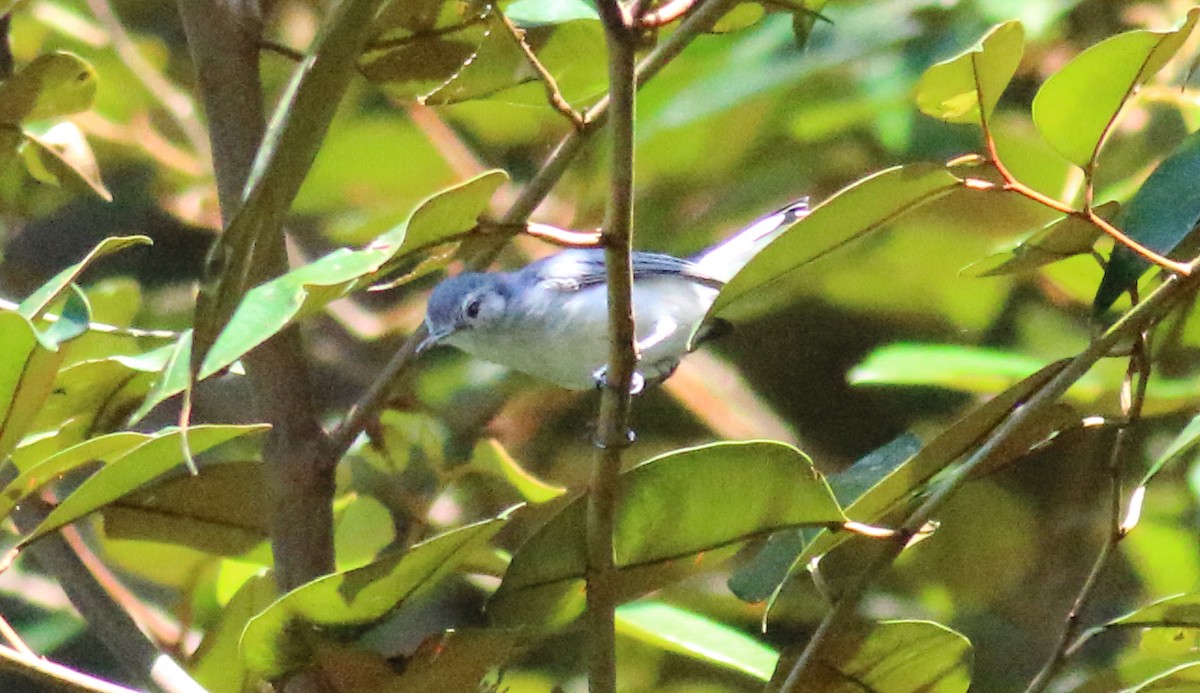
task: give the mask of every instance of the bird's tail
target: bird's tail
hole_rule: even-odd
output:
[[[727,282],[761,250],[783,232],[810,212],[809,201],[807,197],[795,201],[757,220],[746,228],[720,243],[701,252],[690,258],[701,274]]]

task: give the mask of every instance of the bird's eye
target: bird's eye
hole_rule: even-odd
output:
[[[471,319],[474,319],[478,317],[481,307],[481,303],[480,299],[476,298],[470,301],[465,305],[464,312],[466,316]]]

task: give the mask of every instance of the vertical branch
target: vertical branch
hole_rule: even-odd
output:
[[[597,4],[605,27],[609,66],[612,155],[608,217],[603,234],[607,277],[609,337],[609,357],[600,409],[596,443],[597,449],[588,497],[586,534],[588,565],[587,581],[588,667],[590,690],[596,693],[615,692],[615,611],[613,529],[619,491],[619,475],[623,448],[629,444],[630,392],[636,361],[632,292],[633,280],[631,256],[632,229],[636,38],[619,0],[603,0]]]
[[[1026,693],[1041,693],[1050,683],[1068,659],[1074,648],[1081,623],[1081,613],[1090,602],[1099,579],[1121,542],[1132,528],[1125,525],[1122,509],[1124,467],[1123,460],[1129,427],[1141,418],[1151,366],[1145,331],[1134,345],[1123,385],[1121,401],[1124,416],[1110,450],[1107,468],[1110,488],[1109,503],[1109,530],[1107,539],[1097,555],[1066,617],[1066,622],[1051,654],[1042,668],[1027,687]]]

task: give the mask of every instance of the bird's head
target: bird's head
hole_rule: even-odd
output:
[[[428,302],[425,323],[428,335],[418,348],[419,352],[443,342],[452,343],[477,330],[485,330],[497,324],[503,316],[511,298],[512,292],[505,275],[488,273],[464,273],[443,281],[435,287]]]

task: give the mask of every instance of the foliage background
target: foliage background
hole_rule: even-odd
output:
[[[913,103],[914,84],[929,65],[967,47],[995,22],[1021,18],[1029,46],[993,121],[1006,161],[1027,182],[1052,195],[1073,183],[1067,165],[1039,141],[1027,114],[1038,84],[1086,46],[1125,29],[1174,25],[1188,8],[1181,2],[897,0],[829,3],[805,50],[796,49],[790,17],[776,13],[724,34],[702,37],[638,95],[636,244],[682,255],[703,247],[765,211],[804,194],[819,200],[871,171],[906,162],[941,161],[980,149],[977,128],[944,124],[919,114]],[[960,194],[807,268],[728,338],[689,360],[672,385],[637,401],[630,461],[718,438],[776,438],[797,443],[829,474],[910,429],[928,438],[979,398],[1004,389],[1004,370],[1023,357],[1043,363],[1078,352],[1095,332],[1089,306],[1103,270],[1086,255],[1029,274],[982,278],[960,271],[1053,218],[1032,203]],[[6,296],[24,296],[105,236],[144,233],[156,242],[101,262],[87,277],[99,319],[117,320],[140,300],[137,323],[178,329],[189,324],[192,287],[219,216],[204,147],[179,126],[116,52],[112,33],[84,0],[33,0],[14,16],[11,37],[18,64],[56,47],[76,52],[94,65],[100,77],[96,108],[74,118],[96,151],[113,203],[71,188],[42,185],[12,162],[0,172],[0,210],[4,225],[0,286]],[[1039,669],[1106,530],[1105,435],[1087,432],[968,486],[945,507],[937,535],[907,552],[865,606],[873,618],[930,618],[961,631],[974,645],[975,690],[1015,691]],[[405,217],[419,200],[488,167],[504,167],[518,182],[533,172],[570,125],[545,105],[536,84],[436,109],[389,96],[389,91],[355,81],[292,211],[295,258],[369,240]],[[359,563],[397,538],[494,513],[515,499],[494,479],[445,472],[469,457],[479,437],[492,436],[540,477],[568,487],[584,484],[596,396],[565,393],[448,351],[431,354],[398,401],[391,425],[425,453],[427,465],[407,465],[404,490],[390,500],[366,500],[339,515],[339,555]],[[1198,478],[1192,466],[1180,463],[1151,488],[1145,515],[1103,577],[1088,624],[1200,585],[1200,551],[1195,540]],[[344,411],[419,320],[432,275],[391,293],[359,295],[304,323],[324,410]],[[1098,188],[1104,197],[1125,197],[1199,121],[1194,91],[1180,87],[1189,51],[1124,112],[1106,152]],[[216,619],[226,566],[196,550],[107,538],[97,525],[88,534],[147,602],[205,628]],[[0,578],[8,597],[3,612],[50,657],[120,678],[50,583],[25,563]],[[174,5],[126,0],[111,4],[151,70],[191,93],[192,69]],[[622,639],[621,674],[627,690],[752,690],[758,683]],[[608,160],[598,140],[580,158],[535,218],[571,228],[595,227],[603,218]],[[1117,635],[1092,643],[1072,666],[1082,690],[1111,690],[1114,664],[1146,672],[1191,653],[1193,638],[1131,646]],[[579,675],[580,635],[569,631],[527,652],[505,679],[513,691],[542,689]],[[670,587],[664,597],[755,633],[763,607],[734,600],[724,585],[725,569]],[[803,578],[784,590],[763,640],[780,648],[803,638],[825,609],[819,593]],[[1200,399],[1192,387],[1136,429],[1132,450],[1151,461]],[[231,378],[202,389],[196,418],[216,422],[253,422],[245,384]],[[275,42],[302,49],[317,27],[321,2],[280,1],[269,28]],[[476,614],[481,592],[466,580],[452,580],[422,603],[435,624]],[[999,350],[958,363],[944,352],[917,348],[898,364],[867,360],[877,348],[900,343],[982,346]],[[580,50],[568,95],[586,101],[604,81],[602,55]],[[1163,369],[1182,380],[1195,373],[1195,321],[1181,322],[1179,346]],[[294,65],[286,56],[267,52],[263,62],[265,84],[278,95]],[[499,260],[511,266],[551,249],[521,238]],[[363,452],[340,479],[348,490],[378,461]],[[534,521],[521,517],[500,538],[511,549]],[[1101,387],[1089,407],[1112,415],[1112,384]],[[0,674],[9,691],[26,684]],[[173,422],[169,406],[154,421]]]

